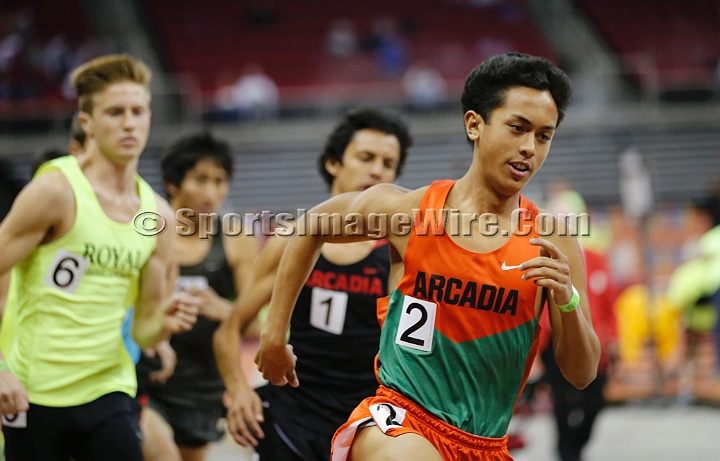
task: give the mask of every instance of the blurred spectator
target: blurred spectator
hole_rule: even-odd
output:
[[[419,62],[408,69],[404,75],[402,81],[403,88],[406,100],[412,108],[421,110],[426,109],[432,109],[437,107],[445,101],[447,97],[447,89],[445,81],[441,73],[425,62]]]
[[[26,7],[5,15],[4,21],[0,26],[0,100],[45,97],[60,94],[69,99],[75,98],[70,88],[68,78],[69,70],[104,52],[93,38],[88,38],[76,49],[67,37],[68,29],[60,32],[47,41],[42,40],[35,33],[34,11]]]
[[[702,334],[709,333],[714,327],[717,320],[717,315],[711,301],[711,297],[720,287],[720,227],[715,227],[701,237],[698,247],[698,254],[693,258],[677,267],[673,273],[669,282],[667,293],[668,298],[674,306],[685,313],[685,326],[693,334]]]
[[[509,41],[503,38],[487,36],[476,41],[475,46],[479,61],[483,61],[495,55],[513,51],[513,44]]]
[[[332,55],[340,57],[349,57],[357,51],[358,43],[355,26],[350,20],[335,20],[331,25],[326,40],[326,50]]]
[[[378,49],[376,52],[376,56],[379,66],[382,75],[394,77],[400,76],[405,68],[407,59],[407,47],[403,38],[398,32],[394,22],[388,19],[380,29],[381,31]]]
[[[409,13],[402,19],[400,27],[401,32],[407,37],[411,39],[415,37],[416,32],[421,29],[420,23],[412,13]]]
[[[686,402],[692,398],[692,380],[698,369],[698,350],[701,343],[711,335],[718,322],[718,312],[712,298],[720,292],[720,226],[716,226],[701,237],[698,247],[699,251],[696,257],[676,268],[672,275],[667,291],[667,296],[676,308],[684,312],[686,347],[685,359],[686,363],[684,381],[687,386],[680,386],[679,397]]]
[[[562,178],[557,178],[548,185],[547,198],[545,207],[547,211],[556,216],[562,213],[575,213],[577,214],[586,213],[587,210],[585,202],[580,193],[573,189],[568,181]]]
[[[240,77],[235,83],[232,92],[232,101],[233,105],[239,114],[240,118],[258,118],[274,116],[278,106],[279,98],[279,92],[277,86],[272,78],[264,73],[260,65],[253,63],[245,67]]]
[[[222,111],[228,111],[236,109],[232,99],[233,97],[233,89],[237,80],[237,72],[226,69],[218,74],[215,85],[217,89],[215,91],[215,109]]]
[[[651,212],[653,207],[653,194],[650,173],[641,153],[636,148],[631,148],[621,154],[619,164],[621,176],[620,181],[620,189],[622,206],[626,216],[633,220],[637,220],[641,221],[647,218]]]
[[[23,41],[20,35],[16,33],[12,33],[0,41],[0,71],[4,73],[8,72],[16,58],[20,53],[23,46]]]
[[[63,97],[68,100],[74,100],[76,96],[73,89],[69,70],[74,69],[87,62],[107,52],[98,41],[93,37],[88,37],[73,51],[69,57],[70,63],[69,69],[64,74],[61,84],[60,91]]]
[[[679,313],[665,296],[666,282],[656,275],[652,276],[646,275],[641,283],[633,284],[621,291],[615,306],[618,330],[619,362],[613,374],[613,385],[610,392],[615,400],[650,397],[666,393],[666,379],[675,375],[678,369],[679,355],[682,337],[682,320]]]
[[[372,35],[361,41],[361,46],[363,50],[374,52],[380,75],[388,77],[397,77],[401,76],[406,67],[407,55],[407,47],[405,40],[399,32],[395,23],[391,17],[381,17],[374,22]]]
[[[4,38],[0,43],[0,76],[2,76],[2,81],[0,81],[0,99],[8,99],[17,98],[22,92],[23,79],[21,74],[22,70],[20,64],[20,52],[23,45],[22,40],[19,35],[13,33]]]
[[[98,40],[93,37],[88,37],[83,41],[82,41],[73,54],[70,68],[73,69],[103,54],[104,50]]]
[[[525,21],[528,15],[524,3],[517,0],[505,0],[498,3],[497,9],[502,19],[509,23],[519,23]]]
[[[700,245],[701,251],[707,254],[711,255],[713,262],[711,266],[718,287],[711,296],[711,302],[714,306],[716,311],[716,320],[714,332],[716,363],[716,376],[720,376],[720,279],[720,251],[720,224],[718,224],[701,238]]]
[[[248,8],[248,16],[251,24],[261,27],[270,25],[277,21],[277,12],[273,0],[253,0]]]
[[[720,260],[720,174],[716,174],[711,180],[710,185],[710,190],[708,196],[702,200],[700,207],[707,212],[712,221],[713,229],[703,236],[700,241],[701,251],[714,255],[715,261]],[[720,373],[720,286],[716,292],[711,295],[711,302],[715,308],[717,320],[715,326],[714,334],[716,354],[718,366],[717,372]],[[720,267],[715,266],[715,270],[720,274]]]
[[[720,173],[718,173],[710,180],[709,194],[704,198],[700,204],[700,207],[706,211],[710,216],[712,220],[712,225],[716,226],[720,225]]]
[[[547,311],[543,312],[540,351],[545,369],[545,379],[550,385],[554,399],[553,412],[555,419],[557,434],[557,453],[561,461],[579,461],[585,446],[590,439],[595,421],[600,412],[606,405],[604,390],[612,365],[617,355],[617,327],[614,307],[617,294],[609,269],[605,255],[583,248],[586,270],[586,291],[591,312],[593,325],[601,343],[601,357],[598,369],[597,378],[584,389],[578,389],[566,381],[555,361],[551,339],[551,327]]]
[[[480,7],[484,8],[494,6],[500,4],[505,0],[451,0],[455,3],[463,4]]]
[[[238,111],[233,100],[233,96],[236,80],[237,82],[237,72],[229,70],[223,70],[218,76],[216,80],[216,88],[214,98],[214,106],[213,121],[232,121],[239,119]]]
[[[45,50],[44,68],[49,80],[58,82],[62,80],[68,73],[73,63],[73,55],[64,33],[59,33],[52,38],[46,45]]]
[[[601,354],[597,378],[584,389],[579,390],[565,380],[555,360],[551,338],[551,326],[547,309],[543,312],[541,320],[541,330],[538,349],[545,369],[544,379],[549,383],[554,397],[553,414],[555,418],[557,433],[557,451],[560,461],[580,461],[583,449],[590,438],[595,420],[600,412],[606,405],[604,390],[611,364],[617,355],[617,326],[615,314],[615,303],[617,296],[617,290],[613,282],[606,255],[583,247],[583,254],[585,261],[585,286],[594,328],[600,340]],[[567,182],[562,180],[552,183],[548,191],[549,197],[545,208],[555,216],[565,213],[581,214],[586,212],[586,205],[580,194],[570,188]]]
[[[14,21],[14,31],[26,42],[31,40],[35,32],[34,13],[30,7],[24,7],[17,11]]]
[[[32,37],[25,45],[24,50],[25,60],[29,67],[40,74],[45,78],[44,66],[45,52],[45,45],[39,37]]]
[[[10,209],[15,198],[24,185],[17,179],[13,173],[11,164],[4,160],[0,160],[0,220],[3,219]]]

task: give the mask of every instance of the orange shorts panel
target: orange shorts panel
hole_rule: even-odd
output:
[[[445,461],[512,461],[507,446],[507,436],[502,438],[488,438],[472,435],[438,419],[410,400],[393,390],[380,385],[375,396],[363,400],[354,410],[346,423],[337,430],[333,437],[331,461],[346,461],[357,430],[362,426],[369,423],[377,425],[386,435],[395,437],[408,433],[416,433],[428,440],[438,451]]]

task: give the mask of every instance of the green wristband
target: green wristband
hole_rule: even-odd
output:
[[[0,360],[0,372],[7,371],[9,371],[9,368],[6,361],[3,359],[4,360]]]
[[[573,293],[571,299],[567,304],[563,305],[557,305],[558,309],[563,312],[571,312],[577,308],[579,304],[580,300],[579,293],[573,285],[572,287]]]

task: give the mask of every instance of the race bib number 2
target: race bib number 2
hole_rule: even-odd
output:
[[[437,304],[428,301],[415,298],[409,296],[405,296],[403,304],[395,342],[400,345],[411,348],[427,352],[431,352],[437,308]]]
[[[406,415],[406,410],[389,403],[381,403],[379,404],[375,404],[369,407],[373,419],[381,430],[385,433],[391,428],[401,428]]]
[[[70,294],[74,294],[88,266],[88,259],[70,252],[61,248],[57,252],[55,257],[44,279],[44,284]]]

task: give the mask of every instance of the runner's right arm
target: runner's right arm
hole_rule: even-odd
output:
[[[0,275],[0,323],[5,310],[6,301],[9,289],[10,279],[10,271]]]
[[[241,336],[246,327],[255,319],[259,311],[270,300],[280,260],[288,239],[281,237],[272,237],[266,244],[256,263],[251,281],[239,298],[229,318],[220,325],[214,336],[214,346],[217,363],[232,402],[227,415],[229,431],[238,444],[245,446],[257,446],[256,436],[263,439],[264,435],[258,423],[263,421],[262,403],[256,392],[252,389],[243,373],[240,361]]]
[[[6,276],[12,267],[24,259],[27,255],[44,241],[52,237],[66,227],[69,219],[74,219],[74,195],[68,182],[60,172],[50,172],[39,177],[23,189],[15,200],[10,211],[0,226],[0,248],[3,248],[3,256],[0,260],[0,274]],[[8,369],[0,372],[0,414],[9,415],[25,411],[29,408],[28,396],[22,385]],[[4,361],[4,357],[0,352],[0,360]],[[54,197],[49,201],[47,197]]]
[[[290,238],[279,265],[277,279],[283,282],[274,286],[267,318],[262,329],[256,362],[265,379],[276,385],[289,384],[295,388],[300,384],[295,373],[296,358],[286,340],[286,334],[295,304],[300,291],[316,262],[324,243],[345,243],[375,239],[386,238],[402,256],[407,236],[397,235],[391,231],[384,235],[377,235],[369,225],[371,221],[369,214],[391,217],[397,211],[409,212],[419,201],[416,197],[416,191],[410,192],[392,184],[378,184],[362,192],[350,192],[338,195],[313,208],[298,222],[297,229],[304,229],[303,235],[296,233]],[[314,217],[320,214],[339,214],[344,220],[352,215],[354,221],[361,217],[364,222],[359,226],[340,226],[340,232],[335,236],[330,227]]]
[[[141,349],[151,348],[171,334],[190,330],[196,321],[199,308],[200,299],[187,293],[178,293],[168,297],[172,293],[174,277],[177,272],[177,266],[173,258],[173,245],[175,236],[173,232],[162,232],[157,237],[156,248],[140,272],[140,283],[138,299],[135,305],[132,334],[133,338]],[[174,213],[166,201],[156,196],[157,211],[165,218],[166,222],[174,222]]]

